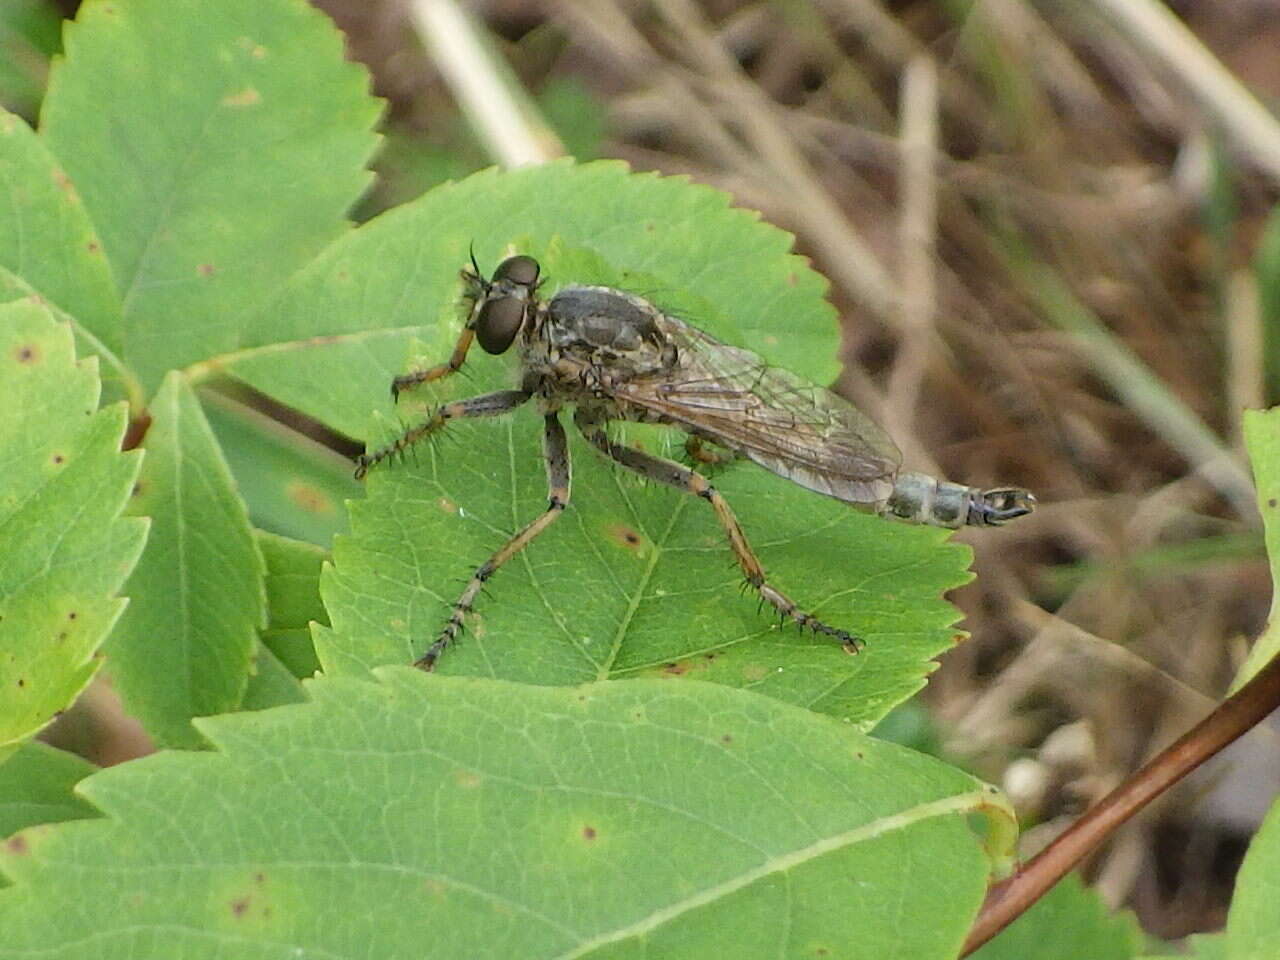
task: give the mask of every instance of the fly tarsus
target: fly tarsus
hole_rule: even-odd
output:
[[[756,587],[762,598],[773,606],[784,622],[789,619],[802,630],[808,629],[815,633],[829,636],[838,641],[848,654],[858,654],[865,644],[863,639],[840,628],[830,626],[816,617],[802,610],[784,594],[766,582],[762,582]]]

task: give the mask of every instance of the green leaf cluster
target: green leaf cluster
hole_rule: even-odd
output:
[[[504,570],[437,677],[404,667],[438,629],[460,579],[542,507],[546,498],[536,416],[462,425],[411,461],[374,472],[363,500],[344,459],[258,411],[287,408],[340,436],[377,443],[434,402],[509,384],[510,361],[480,357],[460,376],[394,407],[386,387],[407,366],[442,359],[458,333],[459,270],[473,254],[488,269],[513,248],[542,258],[549,292],[567,282],[606,282],[634,290],[819,383],[835,376],[835,328],[823,281],[791,250],[792,238],[711,190],[602,162],[480,174],[441,186],[356,228],[347,217],[366,189],[379,107],[332,24],[302,0],[87,0],[64,33],[35,130],[16,115],[0,116],[0,464],[0,815],[10,836],[0,857],[0,956],[708,956],[952,957],[960,947],[993,863],[1007,860],[1013,819],[1000,793],[942,762],[864,734],[916,691],[957,632],[943,592],[968,580],[969,552],[939,531],[892,527],[740,463],[715,476],[775,580],[805,606],[868,639],[862,656],[776,627],[742,596],[715,518],[698,500],[617,474],[575,439],[573,509]],[[126,707],[166,751],[104,772],[31,741],[103,665]],[[673,449],[670,435],[632,427],[627,439],[661,453]],[[968,821],[986,817],[985,846]]]

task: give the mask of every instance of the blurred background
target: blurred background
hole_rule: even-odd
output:
[[[953,594],[971,639],[944,657],[924,696],[893,715],[879,733],[936,753],[1005,788],[1018,806],[1030,854],[1220,700],[1268,614],[1271,588],[1241,431],[1241,410],[1274,402],[1280,382],[1280,127],[1267,108],[1280,96],[1280,0],[1185,0],[1165,6],[1145,0],[488,0],[316,0],[346,34],[350,58],[367,64],[386,107],[376,183],[353,215],[359,221],[481,167],[570,156],[625,158],[635,169],[682,175],[722,189],[796,236],[796,245],[831,282],[846,370],[835,388],[876,416],[899,441],[911,466],[977,485],[1012,484],[1035,490],[1042,508],[1010,527],[960,536],[973,545],[979,580]],[[1091,861],[1085,873],[1111,904],[1133,907],[1147,931],[1166,940],[1220,927],[1246,842],[1280,787],[1280,723],[1273,721],[1156,803]],[[70,1],[0,0],[0,103],[34,121]],[[340,441],[246,394],[209,411],[236,469],[236,422],[272,432],[276,451],[307,458],[316,442],[350,454]],[[53,736],[104,763],[145,748],[112,742],[94,720],[92,695]],[[280,531],[327,543],[328,528]]]

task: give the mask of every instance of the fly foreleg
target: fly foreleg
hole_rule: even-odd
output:
[[[464,616],[471,611],[475,599],[486,583],[499,568],[523,549],[550,525],[568,506],[570,494],[571,470],[565,432],[555,413],[545,414],[544,447],[548,485],[548,505],[545,512],[526,526],[510,539],[475,571],[453,607],[450,617],[438,637],[414,665],[430,672],[446,647],[454,641],[463,629]]]
[[[452,419],[499,416],[511,412],[531,398],[531,392],[521,390],[509,390],[486,394],[445,404],[436,409],[428,418],[408,430],[393,442],[357,458],[356,479],[362,479],[371,467],[401,452],[420,440],[441,429]]]
[[[448,361],[425,369],[418,370],[393,378],[391,389],[393,398],[397,398],[403,390],[440,379],[459,370],[464,362],[475,335],[473,329],[468,325],[461,332]]]
[[[613,442],[606,433],[604,420],[580,408],[575,415],[575,424],[591,444],[619,464],[645,477],[699,497],[710,503],[725,533],[732,551],[749,585],[782,616],[791,620],[801,627],[831,636],[840,641],[847,653],[856,653],[863,642],[859,638],[841,629],[829,626],[812,615],[803,611],[787,596],[768,582],[764,570],[726,500],[702,475],[677,463]]]

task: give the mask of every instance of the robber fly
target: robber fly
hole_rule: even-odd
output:
[[[476,264],[461,273],[469,306],[466,323],[447,362],[394,378],[392,394],[457,372],[474,340],[489,354],[502,354],[519,341],[520,387],[446,403],[390,444],[359,457],[356,478],[456,419],[504,415],[534,399],[544,421],[544,445],[549,491],[548,509],[513,536],[473,573],[439,635],[415,664],[428,671],[463,629],[463,620],[488,578],[564,513],[570,497],[570,461],[559,410],[572,404],[574,424],[588,442],[606,457],[643,476],[706,500],[715,512],[748,584],[784,618],[837,640],[853,654],[863,641],[806,613],[769,581],[728,503],[699,471],[612,440],[606,426],[616,420],[671,425],[685,432],[693,459],[718,460],[701,446],[704,440],[807,488],[891,518],[946,527],[997,525],[1031,512],[1036,498],[1018,488],[978,489],[900,470],[901,454],[891,439],[854,406],[827,390],[768,364],[751,351],[725,344],[635,295],[605,286],[565,286],[548,299],[539,298],[540,266],[532,257],[521,255],[506,258],[487,281]]]

